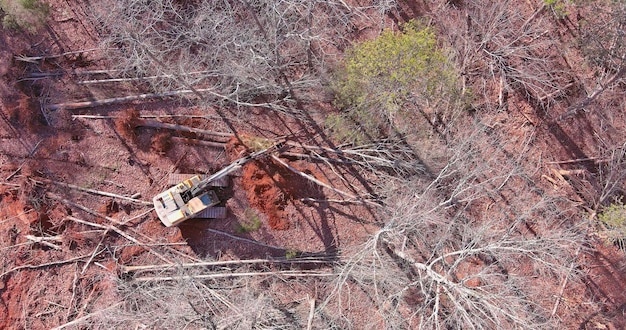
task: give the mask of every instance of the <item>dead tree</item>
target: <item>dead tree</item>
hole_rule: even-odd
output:
[[[567,219],[556,205],[556,197],[534,194],[531,186],[524,185],[526,173],[514,160],[503,162],[501,153],[496,150],[486,152],[483,148],[491,143],[488,135],[479,130],[459,138],[460,142],[448,145],[449,159],[431,181],[415,178],[387,195],[386,225],[361,246],[345,252],[346,263],[336,268],[341,276],[335,281],[334,292],[321,306],[341,313],[355,291],[364,291],[369,300],[363,304],[376,310],[368,320],[373,324],[382,324],[388,328],[455,329],[478,329],[511,328],[539,329],[556,325],[557,320],[551,312],[565,277],[575,282],[577,275],[570,273],[576,260],[576,252],[584,237],[575,226],[563,224]],[[506,193],[525,200],[521,208],[498,197]],[[490,211],[489,204],[495,204]]]
[[[261,97],[268,101],[261,106],[274,109],[277,104],[290,105],[295,93],[321,88],[320,75],[324,73],[326,64],[338,53],[338,45],[345,42],[344,37],[349,30],[351,17],[365,14],[357,7],[351,7],[342,1],[301,1],[249,0],[227,1],[209,0],[182,3],[170,0],[149,1],[133,0],[117,0],[112,7],[98,8],[97,21],[107,39],[107,49],[112,49],[111,63],[121,68],[120,78],[149,77],[148,84],[158,92],[185,89],[208,89],[213,92],[204,97],[213,103],[226,103],[238,106],[248,106]]]
[[[519,90],[532,99],[548,101],[558,95],[569,82],[571,78],[560,61],[560,51],[557,47],[558,41],[551,17],[543,4],[529,8],[527,2],[470,0],[465,2],[461,8],[442,6],[435,15],[442,18],[438,20],[456,51],[457,59],[465,80],[465,86],[471,89],[474,94],[482,96],[491,102],[497,101],[501,107],[505,105],[508,91]]]
[[[626,20],[626,4],[619,1],[596,1],[576,3],[572,10],[578,11],[579,46],[582,54],[595,71],[594,80],[590,81],[584,81],[586,95],[568,108],[568,111],[561,115],[560,119],[570,118],[595,102],[601,95],[614,89],[616,93],[624,92],[618,85],[623,82],[626,74],[626,37],[623,31]]]

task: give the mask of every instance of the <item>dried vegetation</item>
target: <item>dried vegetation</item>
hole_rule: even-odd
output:
[[[73,18],[95,28],[94,39],[102,42],[99,63],[79,72],[67,55],[21,57],[27,73],[10,79],[28,79],[44,93],[67,83],[76,96],[90,95],[90,100],[34,107],[42,93],[6,98],[3,109],[7,128],[35,140],[3,145],[1,214],[0,327],[11,328],[285,328],[545,329],[626,326],[619,316],[625,305],[623,264],[624,233],[623,195],[626,189],[623,32],[624,3],[609,1],[362,1],[156,1],[120,0],[109,2],[75,5],[52,1],[51,6],[86,15]],[[155,219],[145,200],[162,190],[168,173],[183,169],[211,173],[229,161],[276,144],[273,155],[245,164],[233,187],[217,191],[233,214],[225,221],[191,222],[187,228],[163,228]],[[74,139],[76,127],[60,120],[81,122],[81,136]],[[68,111],[86,111],[71,118],[59,109],[65,104]],[[150,98],[163,100],[144,107],[139,101]],[[129,90],[135,96],[108,95]]]

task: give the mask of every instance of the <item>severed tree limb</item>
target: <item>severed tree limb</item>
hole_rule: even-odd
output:
[[[323,258],[314,258],[277,259],[258,259],[236,260],[215,261],[211,261],[188,263],[174,263],[151,265],[127,266],[122,266],[121,271],[125,273],[140,271],[145,271],[164,270],[179,267],[185,268],[204,267],[238,265],[249,264],[268,264],[272,263],[279,264],[314,263],[327,264],[329,261]]]
[[[138,282],[159,281],[188,280],[193,279],[220,279],[225,278],[248,277],[262,276],[277,275],[289,277],[323,277],[336,276],[338,275],[330,272],[308,271],[304,270],[296,271],[287,270],[285,271],[259,272],[233,273],[205,274],[193,275],[167,276],[154,276],[138,277],[133,280]]]
[[[67,219],[87,225],[107,230],[112,230],[130,241],[143,247],[149,252],[155,255],[160,259],[168,263],[172,262],[152,249],[147,245],[142,243],[133,237],[123,231],[112,225],[107,226],[86,221],[70,216]],[[57,200],[69,206],[77,208],[95,216],[103,218],[117,225],[125,225],[126,222],[121,222],[116,219],[101,214],[95,211],[81,205],[62,198],[61,197],[49,192],[45,194],[50,198]],[[194,258],[184,254],[179,251],[172,249],[175,252],[195,260]],[[151,241],[152,239],[143,234],[134,232],[137,234]]]
[[[164,123],[152,120],[141,120],[136,124],[139,126],[168,129],[186,132],[202,134],[228,138],[232,137],[233,134],[229,133],[219,132],[206,130],[179,125],[173,124]]]
[[[546,162],[549,164],[568,164],[582,162],[591,161],[600,162],[604,162],[608,161],[608,159],[599,157],[589,157],[587,158],[583,158],[575,159],[560,161],[556,161]]]
[[[554,316],[556,313],[561,300],[562,300],[563,294],[571,273],[573,270],[575,263],[575,259],[571,261],[571,263],[567,274],[563,281],[562,285],[561,286],[559,295],[556,300],[552,310],[551,312],[551,316]],[[576,259],[581,251],[581,247],[578,247],[577,252],[575,253],[575,257]]]
[[[97,217],[103,218],[115,224],[122,226],[126,225],[130,221],[139,217],[141,217],[153,210],[152,208],[149,210],[137,216],[122,222],[115,219],[99,213],[93,210],[81,205],[65,199],[49,192],[45,195],[51,198],[57,200],[69,206],[77,208],[88,213]],[[142,246],[152,253],[157,253],[149,249],[149,244],[138,243],[138,241],[127,234],[118,229],[114,227],[112,227],[120,231],[118,234],[125,237],[131,241]],[[199,261],[199,260],[191,256],[181,252],[175,249],[167,248],[170,251],[177,254],[195,261]],[[135,231],[131,228],[134,233],[154,243],[154,240],[148,236],[140,232]],[[93,224],[97,226],[96,227],[104,229],[109,229],[109,227],[97,224]],[[165,258],[159,254],[159,258],[167,262],[171,262]]]
[[[152,207],[145,211],[140,214],[139,214],[128,219],[125,219],[125,216],[120,223],[120,224],[125,225],[129,223],[131,221],[142,217],[148,214],[154,210],[154,207]]]
[[[571,176],[583,174],[584,175],[587,171],[583,169],[576,169],[574,170],[558,170],[558,173],[563,176]]]
[[[292,157],[303,159],[316,160],[327,162],[345,164],[357,164],[357,162],[356,161],[345,159],[347,160],[340,159],[336,159],[324,157],[316,154],[316,155],[292,152],[285,152],[287,151],[279,153],[281,156]]]
[[[62,241],[62,236],[56,235],[58,236],[46,237],[39,237],[32,235],[25,235],[26,239],[31,241],[37,243],[50,247],[57,250],[61,250],[63,249],[59,246],[50,242],[51,241]]]
[[[36,64],[40,61],[42,60],[63,57],[69,55],[79,54],[100,50],[102,49],[98,48],[93,48],[91,49],[90,49],[74,51],[67,52],[55,55],[51,55],[33,56],[20,55],[14,56],[15,59],[19,61],[27,62]]]
[[[76,83],[80,85],[87,84],[92,84],[109,83],[116,82],[137,81],[154,79],[163,78],[173,78],[173,75],[154,75],[152,76],[137,77],[115,78],[106,79],[88,80],[79,81]],[[196,75],[200,74],[211,73],[211,71],[196,71],[192,72],[189,72],[184,75],[186,76]]]
[[[341,195],[349,198],[352,200],[359,200],[372,205],[379,207],[383,206],[379,204],[370,200],[364,199],[330,186],[327,184],[319,180],[312,176],[300,171],[286,163],[278,157],[274,155],[270,156],[276,161],[294,173],[302,177],[323,187],[333,191]]]
[[[68,200],[61,197],[55,194],[48,192],[47,191],[46,196],[52,199],[59,201],[68,206],[74,207],[86,212],[97,217],[100,217],[119,225],[124,225],[116,219],[107,216],[81,205]]]
[[[41,181],[70,188],[94,194],[120,199],[128,201],[135,203],[146,205],[152,205],[152,202],[145,201],[132,198],[108,192],[97,190],[82,187],[57,181],[45,179],[40,178]],[[32,180],[36,182],[38,180]]]
[[[307,325],[307,330],[311,330],[312,328],[312,324],[315,312],[315,306],[316,302],[314,298],[310,298],[312,299],[309,299],[310,305],[309,315]]]

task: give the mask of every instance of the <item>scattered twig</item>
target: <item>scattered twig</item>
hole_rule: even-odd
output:
[[[52,330],[60,330],[65,328],[71,326],[77,325],[107,310],[120,306],[124,302],[119,302],[103,309],[94,312],[86,315],[64,324],[51,329]]]
[[[41,141],[40,139],[29,153],[26,158],[31,158],[37,150],[43,140],[42,138]],[[25,161],[22,161],[22,163],[12,174],[8,176],[5,180],[8,181],[20,172],[22,168]]]
[[[0,225],[1,224],[10,220],[16,218],[20,217],[33,211],[35,210],[33,209],[29,209],[20,213],[9,217],[0,221]]]
[[[103,233],[101,238],[97,245],[94,249],[88,261],[86,262],[81,271],[81,275],[84,274],[89,265],[93,260],[97,254],[99,254],[98,250],[99,250],[101,245],[108,234],[110,229],[105,229],[104,233]]]
[[[88,80],[79,81],[76,83],[80,85],[83,84],[93,84],[108,83],[119,82],[134,81],[147,80],[161,78],[170,78],[175,77],[172,75],[152,75],[154,76],[137,77],[115,78],[108,79]],[[196,75],[206,73],[211,73],[211,71],[198,71],[194,72],[189,72],[184,75]]]
[[[167,263],[171,263],[172,262],[159,253],[155,251],[145,244],[144,244],[120,229],[112,225],[103,225],[87,221],[71,216],[67,216],[67,219],[71,220],[75,222],[90,226],[107,230],[111,230],[130,241],[142,247],[160,259]]]
[[[91,75],[104,74],[108,74],[113,73],[120,72],[123,70],[115,69],[108,69],[106,70],[94,70],[76,71],[72,71],[72,74],[75,75]]]

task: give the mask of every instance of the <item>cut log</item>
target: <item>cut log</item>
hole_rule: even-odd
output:
[[[136,125],[140,126],[158,128],[169,129],[179,131],[194,133],[208,135],[217,136],[226,138],[230,138],[234,134],[221,132],[205,130],[191,127],[173,124],[164,123],[152,120],[139,120]]]
[[[101,50],[100,48],[94,48],[90,49],[86,49],[84,50],[72,51],[54,55],[29,56],[24,55],[20,55],[14,56],[15,60],[37,64],[41,60],[57,58],[66,56],[71,55]]]
[[[177,91],[173,91],[161,93],[149,93],[134,95],[98,100],[75,102],[71,102],[47,105],[46,108],[49,110],[54,110],[65,109],[70,110],[95,107],[104,105],[108,105],[132,102],[133,101],[157,98],[162,98],[174,96],[178,96],[195,93],[191,90],[179,90]],[[201,92],[205,92],[209,90],[201,89],[203,90],[195,90]]]
[[[162,281],[186,280],[193,279],[215,279],[230,278],[245,277],[268,276],[273,275],[289,277],[321,277],[338,276],[334,273],[328,272],[302,270],[298,271],[287,270],[283,271],[258,272],[238,273],[229,273],[207,274],[172,276],[156,276],[138,277],[133,280],[139,282]]]
[[[143,271],[159,271],[179,267],[183,268],[206,267],[217,267],[238,266],[246,264],[276,264],[315,263],[326,264],[332,261],[322,258],[297,258],[295,259],[255,259],[233,260],[211,261],[188,263],[158,264],[133,266],[122,266],[121,269],[123,273]]]

